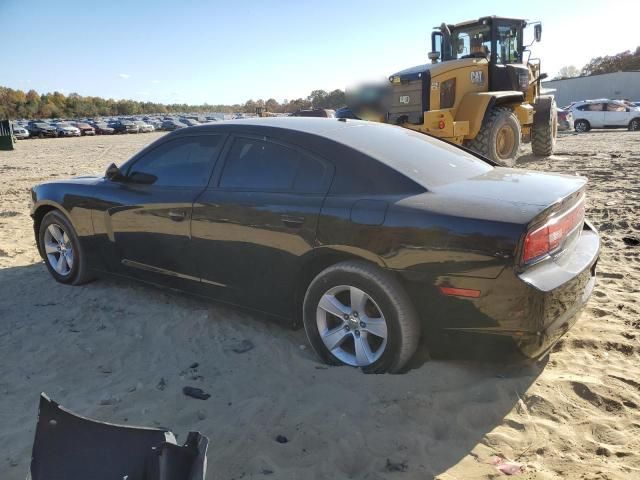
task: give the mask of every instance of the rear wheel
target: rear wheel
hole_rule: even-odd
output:
[[[588,131],[592,128],[591,127],[588,121],[582,119],[575,121],[574,126],[575,131],[579,133],[583,133]]]
[[[515,114],[511,109],[507,108],[496,107],[492,109],[475,138],[467,142],[467,147],[487,157],[497,163],[507,166],[512,166],[518,153],[521,143],[521,129],[520,124]]]
[[[340,263],[325,269],[311,283],[304,298],[303,311],[305,331],[312,346],[320,358],[327,363],[335,365],[348,365],[361,368],[367,373],[395,373],[402,369],[415,352],[419,340],[420,330],[417,314],[405,290],[391,274],[360,260]]]
[[[629,125],[629,130],[632,131],[640,131],[640,119],[636,118],[631,121]]]
[[[536,103],[534,107],[535,111],[534,116],[534,121],[532,129],[532,153],[537,156],[547,157],[553,154],[556,142],[558,126],[557,119],[557,109],[555,101],[552,97],[541,97]]]
[[[77,235],[72,225],[62,213],[54,210],[46,214],[40,224],[38,235],[40,252],[51,275],[60,283],[79,285],[85,283],[91,279],[88,272],[86,259]]]

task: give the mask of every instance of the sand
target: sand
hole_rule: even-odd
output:
[[[100,280],[78,288],[55,284],[36,253],[29,213],[29,186],[49,179],[102,172],[111,161],[119,163],[161,134],[20,141],[15,152],[0,152],[0,480],[25,479],[29,466],[39,394],[42,390],[67,407],[83,415],[117,423],[169,427],[183,440],[188,430],[199,430],[210,438],[208,478],[344,479],[464,479],[504,477],[492,463],[497,455],[522,464],[522,471],[513,478],[540,479],[640,479],[640,247],[625,246],[623,236],[640,236],[640,133],[621,131],[595,131],[590,134],[561,136],[556,156],[542,161],[524,155],[518,166],[539,170],[578,173],[589,177],[588,216],[601,231],[603,244],[597,288],[582,318],[545,361],[528,365],[456,360],[417,362],[417,367],[402,375],[365,375],[352,368],[328,368],[320,364],[308,346],[303,331],[292,331],[253,315],[191,297],[121,280]],[[183,396],[184,385],[198,386],[213,396],[204,402]],[[247,339],[255,347],[240,354],[233,349]],[[287,443],[276,442],[277,435],[286,436]]]

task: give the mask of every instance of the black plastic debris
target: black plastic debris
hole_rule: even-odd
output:
[[[626,245],[631,246],[636,246],[640,245],[640,239],[636,237],[623,237],[623,241]]]
[[[204,480],[206,471],[206,457],[208,438],[196,432],[190,432],[183,446],[177,445],[174,434],[169,431],[155,428],[122,426],[93,420],[73,414],[42,394],[40,400],[37,428],[32,453],[31,480],[112,480],[116,479],[139,480]]]
[[[203,400],[207,400],[211,396],[210,394],[205,392],[202,389],[194,387],[186,386],[183,389],[183,393],[188,396],[198,399]]]
[[[239,354],[248,352],[254,348],[254,345],[250,340],[244,339],[236,345],[237,346],[232,347],[232,351]]]

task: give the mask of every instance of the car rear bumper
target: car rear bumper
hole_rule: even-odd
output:
[[[563,256],[543,262],[519,273],[507,267],[494,279],[460,276],[440,277],[438,285],[480,292],[477,298],[465,298],[440,294],[435,297],[426,298],[428,305],[425,310],[436,323],[435,327],[451,336],[474,334],[474,338],[485,337],[488,343],[500,337],[504,340],[510,340],[525,357],[538,358],[546,354],[576,322],[595,288],[595,272],[600,250],[600,241],[598,233],[592,225],[585,221],[583,230],[574,247]]]

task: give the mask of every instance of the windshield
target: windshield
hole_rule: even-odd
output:
[[[519,63],[520,56],[519,49],[521,30],[515,26],[511,25],[498,25],[496,28],[496,63],[506,64],[511,63]]]

